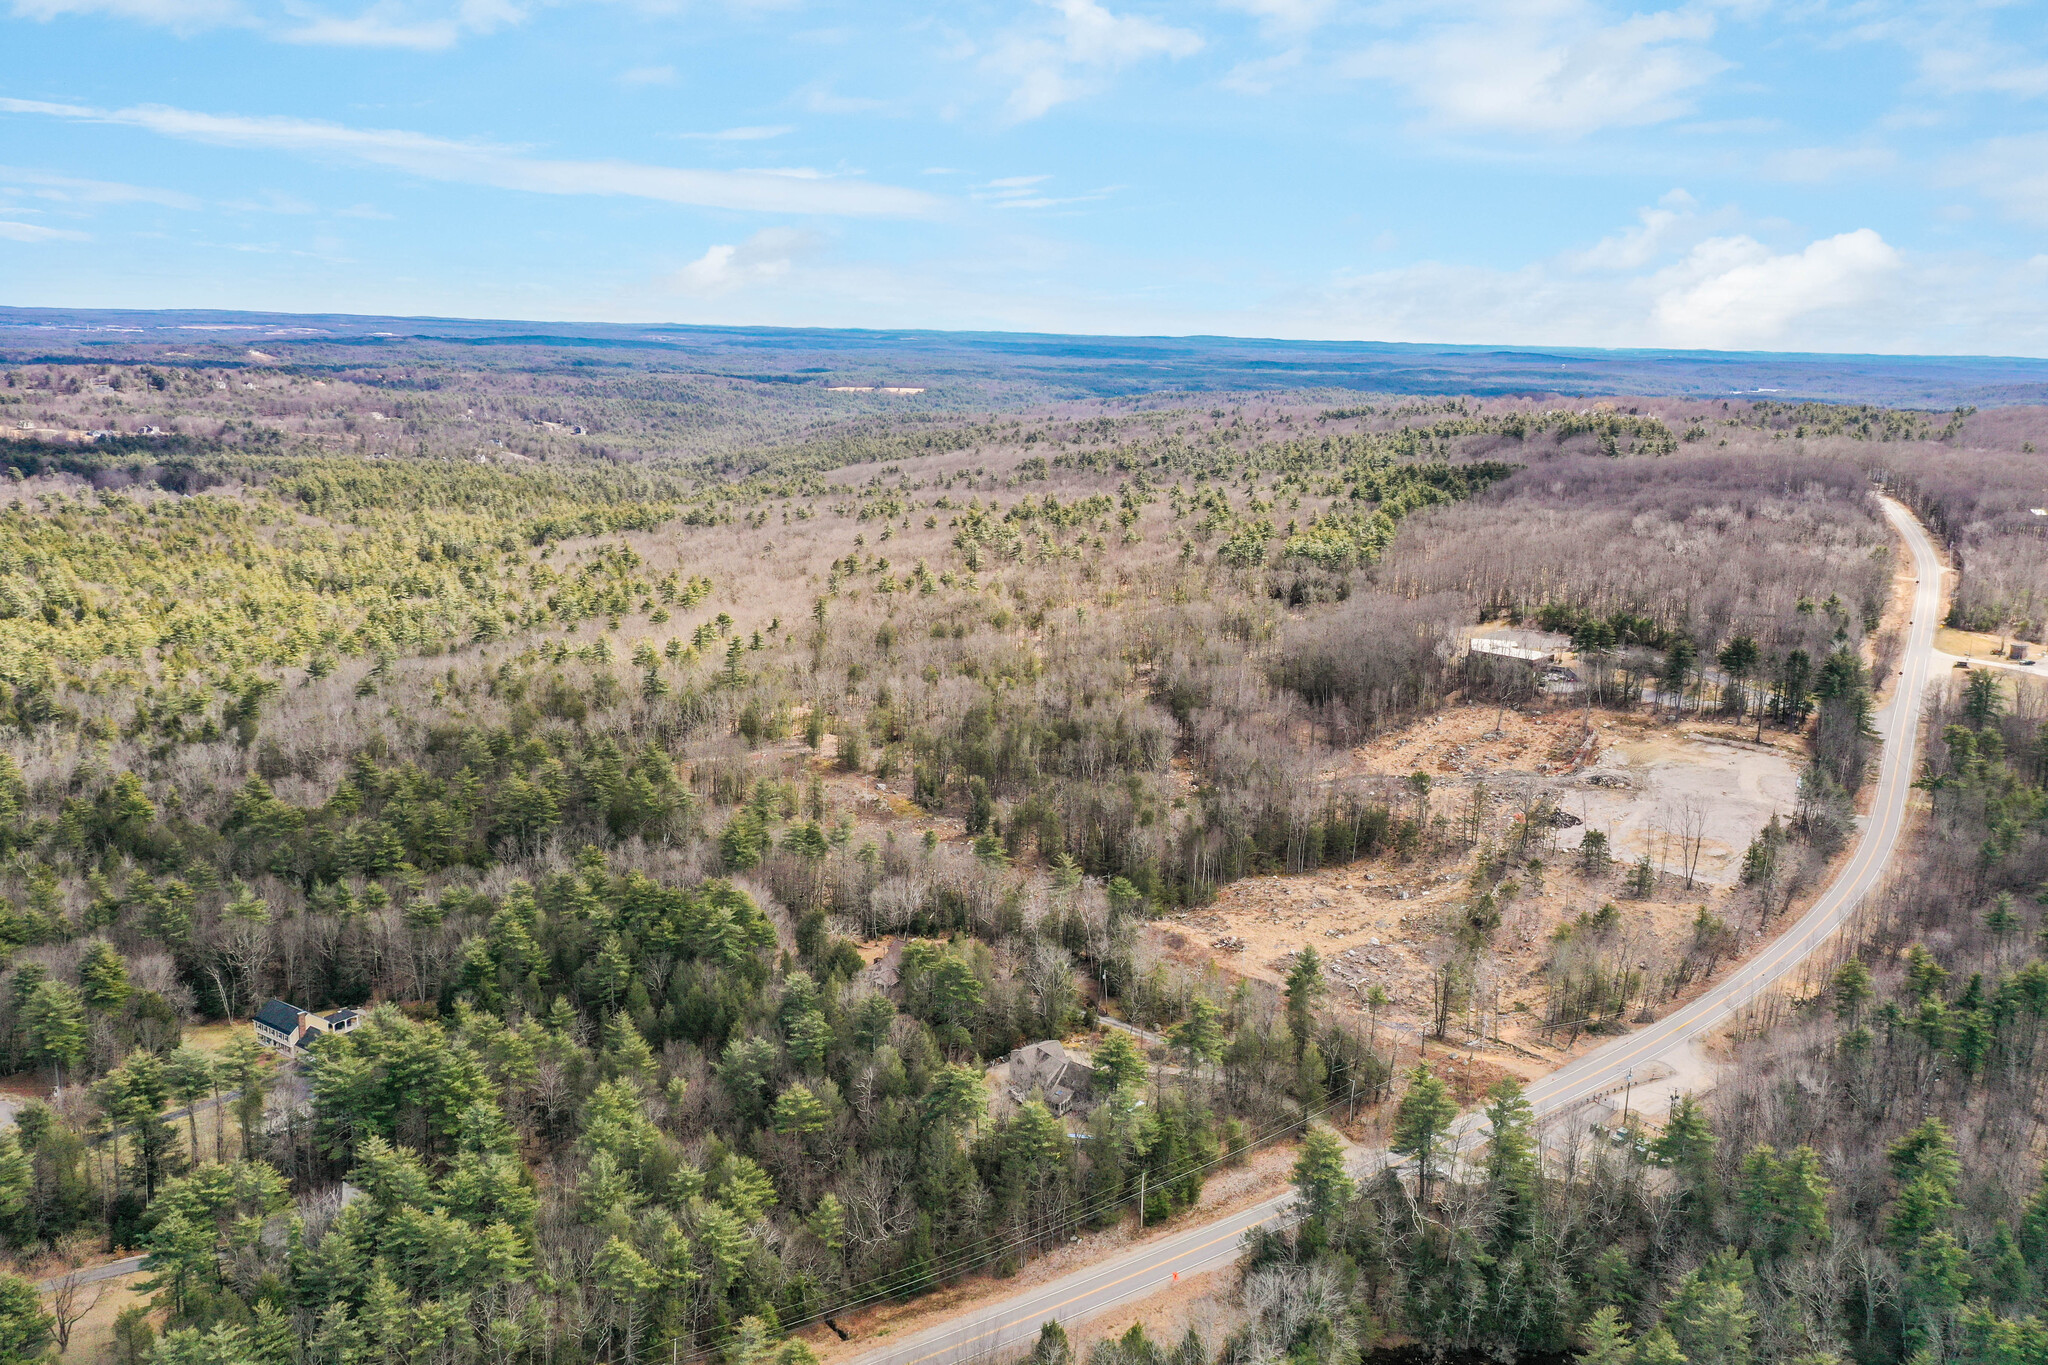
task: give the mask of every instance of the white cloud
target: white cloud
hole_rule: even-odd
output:
[[[1099,200],[1108,196],[1116,187],[1107,187],[1086,193],[1055,197],[1040,187],[1053,178],[1049,175],[1039,174],[997,178],[984,183],[972,190],[972,198],[998,209],[1041,209]]]
[[[1113,13],[1095,0],[1040,0],[1047,22],[1013,31],[988,57],[987,66],[1013,87],[1005,109],[1014,122],[1040,117],[1055,107],[1098,90],[1107,76],[1136,62],[1161,57],[1177,60],[1200,51],[1205,44],[1199,34],[1138,15]]]
[[[1669,252],[1681,239],[1702,234],[1694,198],[1681,189],[1666,194],[1657,206],[1638,210],[1638,224],[1606,237],[1587,250],[1566,254],[1562,260],[1571,269],[1589,272],[1638,270]]]
[[[507,0],[456,0],[452,6],[403,0],[378,0],[356,13],[336,13],[295,2],[279,7],[250,7],[241,0],[11,0],[16,17],[46,20],[69,15],[101,15],[164,27],[183,34],[227,26],[252,28],[280,41],[308,45],[425,51],[445,50],[470,34],[487,34],[525,19],[526,11]]]
[[[13,0],[12,12],[16,17],[46,21],[66,15],[100,15],[151,24],[181,32],[193,32],[201,29],[250,21],[238,0]]]
[[[1874,174],[1890,170],[1897,163],[1896,155],[1889,148],[1872,145],[1857,147],[1815,147],[1788,149],[1770,154],[1763,159],[1760,169],[1767,178],[1786,182],[1809,184],[1826,183],[1840,178]]]
[[[1300,67],[1306,54],[1302,47],[1297,46],[1268,57],[1244,61],[1235,66],[1222,78],[1221,83],[1225,88],[1244,94],[1261,95],[1269,93],[1286,73]]]
[[[1956,159],[1949,168],[1949,181],[1970,185],[2004,209],[2012,217],[2035,225],[2048,226],[2048,134],[2036,133],[1987,140],[1976,149]]]
[[[724,171],[665,167],[630,162],[545,159],[513,147],[460,141],[403,130],[359,129],[332,123],[284,117],[217,115],[152,105],[117,110],[0,98],[0,111],[139,128],[167,137],[215,145],[328,157],[394,169],[428,179],[545,194],[616,196],[743,211],[871,216],[925,216],[937,211],[940,202],[923,192],[849,179],[811,178],[799,172]]]
[[[620,73],[616,79],[619,84],[631,88],[675,84],[678,75],[672,65],[651,65],[630,68]]]
[[[788,228],[763,229],[741,243],[714,245],[669,278],[672,286],[686,293],[703,296],[724,294],[751,286],[776,283],[788,278],[800,258],[813,254],[823,242],[816,234]]]
[[[1933,46],[1920,53],[1921,82],[1947,95],[1976,95],[1996,93],[2023,98],[2048,97],[2048,62],[2015,60],[2011,46],[1986,40]]]
[[[1448,126],[1572,136],[1604,128],[1659,123],[1689,112],[1691,93],[1729,65],[1705,45],[1716,27],[1710,13],[1687,9],[1638,14],[1613,22],[1576,0],[1522,7],[1481,0],[1432,12],[1459,14],[1452,20],[1426,23],[1414,37],[1378,42],[1340,61],[1338,70],[1350,76],[1385,81],[1400,88],[1435,121]]]
[[[767,140],[783,136],[796,130],[790,125],[736,127],[712,132],[679,132],[671,135],[679,139],[727,142]]]
[[[820,84],[807,87],[798,93],[803,107],[812,112],[831,115],[844,115],[879,112],[890,109],[889,101],[868,97],[840,95],[828,84]]]
[[[186,210],[197,210],[201,203],[196,197],[176,191],[74,177],[23,168],[0,167],[0,186],[33,186],[36,197],[59,202],[93,204],[149,203]]]
[[[2041,301],[2048,271],[2017,269],[2010,263],[1955,264],[1908,259],[1869,227],[1825,237],[1791,249],[1774,249],[1742,231],[1729,231],[1733,210],[1704,208],[1680,191],[1639,212],[1637,223],[1589,247],[1506,269],[1425,260],[1389,269],[1349,272],[1272,305],[1267,334],[1402,341],[1528,345],[1873,351],[1986,349],[1976,332],[1991,315],[2012,335],[2011,319],[2026,316],[2023,300]],[[2048,320],[2029,318],[2015,330],[2048,345]]]
[[[275,190],[264,190],[246,198],[222,203],[221,207],[235,212],[272,214],[290,216],[304,216],[319,213],[318,206],[299,197]]]
[[[1334,0],[1223,0],[1225,7],[1253,15],[1270,31],[1291,34],[1305,32],[1318,26],[1330,16],[1334,8]]]
[[[1901,255],[1873,229],[1863,228],[1813,242],[1800,252],[1775,254],[1749,236],[1712,238],[1695,246],[1685,260],[1660,272],[1653,280],[1656,324],[1679,345],[1720,349],[1763,347],[1783,342],[1795,323],[1809,322],[1814,315],[1853,310],[1880,299],[1903,266]]]
[[[0,220],[0,239],[28,243],[56,240],[87,240],[87,234],[78,231],[52,228],[14,221]]]
[[[405,23],[375,11],[354,16],[315,15],[300,26],[280,31],[277,36],[283,41],[304,45],[423,51],[439,51],[453,47],[462,35],[461,26],[451,18]]]

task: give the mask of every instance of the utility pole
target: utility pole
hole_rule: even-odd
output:
[[[1138,1229],[1141,1233],[1144,1228],[1145,1216],[1146,1183],[1148,1172],[1141,1168],[1137,1210]]]
[[[1633,1067],[1630,1067],[1625,1074],[1625,1093],[1624,1112],[1621,1125],[1625,1130],[1629,1118],[1630,1098],[1632,1093],[1633,1073]]]

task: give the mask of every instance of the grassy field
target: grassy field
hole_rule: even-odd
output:
[[[223,1021],[188,1026],[183,1030],[182,1039],[184,1044],[208,1053],[217,1055],[223,1052],[235,1038],[250,1036],[250,1024],[246,1021]]]

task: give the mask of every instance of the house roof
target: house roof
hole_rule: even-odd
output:
[[[255,1021],[281,1033],[290,1034],[298,1029],[304,1011],[280,999],[272,998],[255,1015]]]
[[[327,1019],[330,1024],[338,1024],[358,1017],[359,1011],[352,1008],[346,1008],[328,1015]]]

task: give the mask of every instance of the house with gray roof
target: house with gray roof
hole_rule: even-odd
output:
[[[1092,1105],[1092,1069],[1054,1039],[1025,1045],[1013,1051],[1007,1059],[1007,1094],[1019,1104],[1038,1093],[1055,1115],[1064,1115],[1077,1108],[1085,1110]]]

